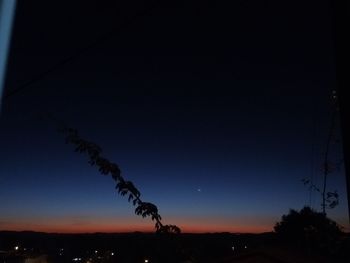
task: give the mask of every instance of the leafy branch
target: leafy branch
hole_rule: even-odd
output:
[[[323,209],[323,212],[326,208],[330,208],[332,209],[336,207],[339,203],[339,195],[335,189],[333,192],[321,192],[320,188],[319,188],[314,184],[312,183],[310,179],[302,179],[302,182],[307,186],[310,191],[314,191],[319,192],[322,198],[322,203],[321,205]]]
[[[102,175],[110,175],[116,182],[116,189],[121,196],[128,196],[128,201],[132,203],[135,207],[135,214],[144,217],[142,218],[149,217],[155,222],[155,228],[157,233],[170,233],[178,234],[181,232],[180,228],[175,225],[163,225],[161,221],[161,216],[159,215],[157,206],[151,203],[142,201],[140,192],[131,181],[126,180],[121,176],[121,171],[118,165],[101,156],[102,150],[97,144],[83,139],[80,137],[76,129],[68,128],[64,128],[60,130],[66,134],[66,142],[75,145],[75,152],[84,153],[88,155],[89,159],[88,163],[92,166],[96,166]]]

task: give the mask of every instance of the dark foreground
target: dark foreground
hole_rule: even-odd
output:
[[[134,262],[151,263],[162,262],[166,263],[179,262],[262,262],[350,262],[349,253],[350,249],[348,236],[344,236],[344,241],[334,253],[313,252],[308,249],[289,244],[281,243],[274,233],[256,234],[232,234],[228,233],[206,234],[182,234],[178,236],[161,236],[154,234],[139,233],[117,234],[105,234],[101,233],[89,234],[51,234],[32,232],[11,232],[5,231],[0,233],[0,263],[13,263],[17,262],[36,263],[51,263],[80,262],[89,263],[98,262],[102,263],[123,262]]]

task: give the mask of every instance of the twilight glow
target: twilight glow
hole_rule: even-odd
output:
[[[64,135],[56,131],[57,125],[43,116],[52,116],[77,129],[83,138],[98,144],[103,150],[103,156],[118,164],[125,179],[132,181],[141,192],[143,200],[157,205],[164,224],[175,224],[185,232],[247,232],[256,233],[272,231],[275,223],[291,209],[299,210],[306,205],[320,211],[321,197],[319,193],[310,191],[302,183],[302,178],[308,178],[319,187],[322,183],[322,167],[332,108],[330,96],[335,84],[335,68],[325,7],[311,22],[309,14],[314,7],[306,2],[303,8],[293,3],[282,17],[273,9],[250,11],[234,1],[235,8],[230,9],[211,7],[196,10],[197,6],[173,8],[156,7],[114,32],[117,19],[112,9],[99,13],[88,5],[83,13],[77,3],[71,3],[71,8],[62,7],[52,8],[51,13],[39,12],[34,20],[30,18],[33,3],[24,1],[19,4],[13,36],[5,93],[13,95],[4,100],[0,122],[0,230],[27,230],[64,233],[154,231],[153,222],[135,215],[133,205],[116,192],[114,181],[89,165],[87,156],[74,152],[74,145],[66,144]],[[327,214],[348,230],[348,220],[344,170],[342,163],[341,135],[337,121],[329,157],[337,166],[329,176],[327,189],[339,191],[340,205]]]

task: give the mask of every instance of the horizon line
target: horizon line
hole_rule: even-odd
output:
[[[53,232],[45,231],[25,230],[0,230],[0,232],[7,232],[24,233],[28,232],[32,233],[53,234],[60,234],[75,235],[83,234],[81,235],[88,234],[158,234],[154,231],[136,231],[138,230],[132,231],[108,232],[103,232],[99,231],[93,232]],[[275,233],[272,229],[271,231],[259,232],[240,232],[220,231],[209,231],[205,232],[199,231],[189,232],[191,231],[182,232],[179,234],[231,234],[235,235],[250,234],[260,234]]]

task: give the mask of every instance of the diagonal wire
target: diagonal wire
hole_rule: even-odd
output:
[[[129,19],[124,20],[122,24],[114,28],[108,32],[104,34],[88,45],[82,48],[71,55],[60,61],[56,64],[27,81],[15,89],[10,91],[6,91],[3,98],[3,102],[26,89],[30,87],[52,73],[62,68],[73,61],[81,57],[90,51],[109,40],[114,36],[116,32],[120,30],[129,26],[133,24],[137,20],[132,18],[134,18],[145,15],[154,8],[155,4],[159,1],[153,1],[152,0],[153,4],[147,6],[140,12],[136,13],[136,15]]]

